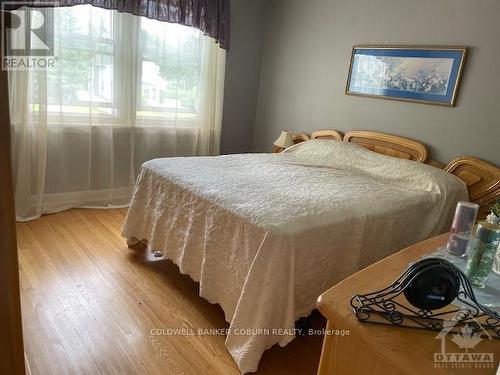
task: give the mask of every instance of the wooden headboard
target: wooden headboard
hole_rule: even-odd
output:
[[[296,144],[306,141],[310,140],[310,138],[307,134],[303,133],[296,133],[298,134],[293,134],[293,143]]]
[[[311,135],[311,139],[329,139],[342,141],[343,139],[343,134],[340,132],[336,130],[320,130],[313,132]]]
[[[423,144],[417,141],[403,137],[376,132],[368,131],[351,131],[345,134],[337,130],[332,129],[314,131],[310,137],[304,133],[298,133],[293,135],[293,140],[294,144],[300,143],[312,139],[329,139],[348,142],[355,143],[375,152],[386,155],[421,162],[427,161],[427,149]]]
[[[483,218],[488,214],[490,205],[500,198],[500,169],[489,163],[473,157],[463,157],[452,160],[445,168],[446,171],[455,175],[466,183],[469,194],[469,200],[480,205],[479,218]]]
[[[415,161],[424,163],[427,159],[427,149],[422,143],[406,138],[377,132],[365,131],[348,131],[343,138],[344,141],[358,144],[372,151],[386,155]]]

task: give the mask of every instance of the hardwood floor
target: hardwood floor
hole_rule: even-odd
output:
[[[125,240],[119,236],[126,211],[121,209],[104,210],[74,209],[63,213],[44,216],[38,220],[17,225],[18,235],[23,323],[26,353],[32,374],[239,374],[238,370],[224,346],[225,336],[182,336],[152,335],[151,329],[189,329],[228,328],[221,308],[206,301],[198,296],[198,285],[187,276],[180,274],[178,268],[169,261],[153,261],[127,248]],[[316,374],[323,338],[319,336],[298,338],[285,348],[274,347],[265,353],[259,367],[259,374]],[[321,328],[325,321],[316,313],[312,318],[314,328]]]

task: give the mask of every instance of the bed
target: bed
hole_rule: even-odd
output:
[[[402,248],[449,229],[456,201],[468,199],[467,183],[451,173],[426,164],[427,152],[423,145],[411,140],[380,134],[347,133],[347,142],[340,132],[331,130],[298,137],[294,146],[280,153],[230,155],[210,157],[156,159],[145,163],[141,169],[122,233],[131,247],[141,245],[160,252],[179,266],[180,271],[200,283],[200,296],[221,306],[230,325],[225,344],[242,373],[255,372],[263,352],[275,344],[286,346],[295,336],[295,321],[310,314],[315,307],[316,298],[326,289],[360,269]]]

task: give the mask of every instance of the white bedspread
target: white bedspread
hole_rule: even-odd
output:
[[[243,373],[256,371],[263,351],[275,344],[286,345],[294,338],[292,331],[296,320],[309,314],[315,307],[316,299],[322,292],[356,271],[407,246],[448,229],[456,202],[467,199],[467,189],[459,179],[434,167],[376,154],[351,144],[329,140],[314,140],[297,145],[280,154],[250,154],[209,157],[176,158],[152,160],[143,165],[123,230],[123,237],[146,240],[152,249],[161,251],[178,265],[181,271],[200,283],[200,295],[211,302],[220,304],[230,325],[226,346]],[[244,334],[247,329],[268,329],[269,335]],[[283,336],[277,329],[289,330]]]

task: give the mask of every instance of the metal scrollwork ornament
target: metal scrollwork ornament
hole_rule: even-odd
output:
[[[351,305],[355,314],[360,321],[365,322],[424,329],[434,331],[440,331],[444,328],[453,327],[450,332],[459,332],[466,324],[483,337],[500,339],[500,315],[484,306],[477,301],[470,283],[465,274],[453,264],[443,259],[437,258],[427,258],[413,264],[389,286],[379,291],[362,295],[355,295],[351,300]]]

